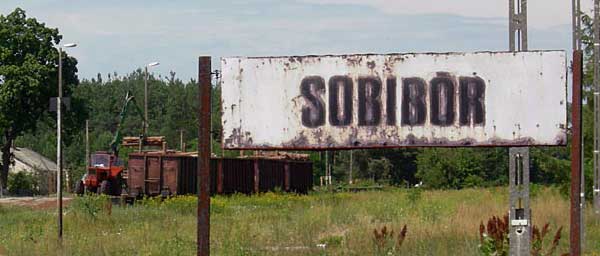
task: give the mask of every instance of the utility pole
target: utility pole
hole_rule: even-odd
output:
[[[57,109],[57,176],[56,180],[57,190],[58,225],[58,237],[59,241],[62,241],[63,225],[62,193],[62,128],[61,124],[62,114],[61,107],[63,94],[62,91],[62,49],[63,48],[59,47],[58,56],[59,60],[58,71],[58,86]]]
[[[62,184],[63,169],[62,164],[62,99],[63,95],[62,84],[62,49],[63,48],[59,47],[58,52],[58,85],[57,110],[56,108],[57,114],[57,174],[56,178],[57,198],[57,204],[58,212],[57,216],[58,228],[58,238],[60,242],[62,242],[63,226],[63,207]],[[63,45],[66,48],[76,47],[78,44],[71,43]]]
[[[513,147],[509,149],[509,203],[510,207],[509,216],[510,221],[509,226],[509,254],[521,256],[530,255],[531,247],[531,215],[529,191],[529,147]],[[527,0],[509,0],[509,47],[510,51],[528,51],[527,36]]]
[[[594,176],[593,177],[593,201],[594,211],[596,215],[600,215],[600,138],[599,140],[600,131],[600,59],[600,0],[594,0],[594,27],[593,31],[594,49],[594,93],[593,91],[594,99],[594,126],[593,172]]]

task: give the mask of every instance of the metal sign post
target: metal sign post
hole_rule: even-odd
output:
[[[515,51],[516,48],[519,51],[527,51],[528,47],[527,42],[527,0],[509,0],[509,45],[510,51]]]
[[[514,147],[509,149],[509,161],[510,205],[510,225],[509,229],[510,255],[530,255],[531,247],[531,216],[529,190],[529,147],[522,147],[518,148]]]
[[[580,0],[572,0],[573,49],[572,78],[573,80],[572,105],[571,109],[572,113],[572,120],[571,165],[571,186],[570,197],[571,201],[570,216],[570,255],[575,256],[581,255],[582,248],[583,226],[583,207],[582,200],[584,196],[582,188],[583,164],[582,144],[583,140],[582,135],[582,86],[583,64],[583,53],[581,50],[581,21]]]
[[[63,96],[62,87],[62,49],[59,48],[58,82],[57,112],[57,173],[56,180],[57,192],[57,196],[58,220],[57,218],[58,226],[58,238],[62,243],[63,227],[63,206],[62,183],[62,125],[62,106],[61,101]]]
[[[570,246],[571,250],[571,255],[576,256],[580,255],[581,251],[581,235],[580,231],[581,225],[581,178],[581,143],[582,139],[581,128],[582,123],[581,114],[582,100],[581,95],[582,85],[581,80],[582,78],[583,54],[581,50],[574,50],[573,55],[573,84],[572,107],[572,131],[571,154],[571,189],[570,196],[571,200],[570,219],[570,236],[571,242]]]
[[[199,120],[198,143],[198,165],[197,169],[198,195],[197,218],[197,256],[206,256],[210,255],[210,152],[210,148],[211,98],[211,56],[203,56],[199,58],[199,78],[198,82],[199,90]]]
[[[509,200],[510,208],[509,214],[510,224],[509,231],[510,255],[529,255],[531,250],[531,211],[529,203],[529,147],[523,147],[521,148],[509,148],[509,190],[510,196]],[[527,38],[527,4],[526,0],[509,0],[509,45],[510,51],[528,51]]]

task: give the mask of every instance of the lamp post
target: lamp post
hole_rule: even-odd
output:
[[[58,49],[58,86],[57,109],[57,175],[56,179],[57,193],[58,222],[58,239],[62,240],[63,226],[62,219],[63,221],[62,196],[62,126],[61,122],[62,116],[62,99],[63,95],[62,90],[62,47],[69,48],[75,47],[78,45],[74,43],[70,43],[64,45]]]
[[[145,66],[144,87],[144,117],[143,134],[146,135],[148,127],[149,120],[148,117],[148,69],[150,67],[157,66],[161,63],[157,62],[151,62]]]

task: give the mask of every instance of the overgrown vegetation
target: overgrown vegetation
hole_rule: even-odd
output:
[[[377,255],[396,255],[400,254],[400,249],[403,243],[406,238],[407,231],[407,227],[405,224],[398,234],[394,234],[393,228],[388,231],[387,226],[383,226],[379,231],[376,227],[373,232],[373,240],[376,248],[375,251]]]
[[[8,190],[9,194],[13,195],[24,196],[30,196],[38,193],[38,190],[36,186],[38,184],[38,180],[32,174],[24,172],[18,172],[16,173],[10,173],[8,177]]]
[[[489,256],[500,256],[509,255],[509,233],[510,235],[509,219],[509,215],[505,215],[501,218],[493,215],[488,221],[486,226],[482,221],[480,224],[479,230],[480,242],[479,248],[482,255]],[[567,255],[569,253],[558,253],[557,249],[561,240],[563,227],[559,227],[550,240],[547,238],[551,231],[550,224],[548,221],[541,229],[536,225],[534,224],[531,229],[531,256],[538,256]]]
[[[421,198],[410,203],[407,189],[384,188],[384,190],[353,193],[313,193],[306,196],[287,194],[266,193],[259,196],[231,195],[211,198],[211,245],[213,255],[377,255],[380,246],[382,252],[395,251],[396,255],[480,255],[479,220],[487,220],[491,213],[505,212],[508,202],[508,194],[505,188],[422,191]],[[162,202],[159,198],[147,198],[133,206],[122,207],[114,205],[111,209],[106,207],[107,198],[98,197],[85,197],[71,203],[66,209],[64,219],[65,231],[62,252],[56,246],[56,211],[4,206],[0,207],[0,246],[11,255],[194,255],[196,247],[196,196],[182,196],[168,199]],[[546,232],[542,253],[546,254],[551,247],[558,226],[568,226],[569,202],[553,188],[544,188],[531,203],[534,223],[552,223]],[[587,207],[585,248],[586,252],[600,252],[600,220],[592,218],[591,208]],[[554,254],[568,251],[568,233],[558,241]],[[400,246],[397,238],[405,224],[407,231]],[[388,235],[381,236],[384,225]],[[379,239],[375,238],[374,229],[378,231]],[[395,232],[392,239],[391,228]],[[540,235],[545,232],[542,226]]]

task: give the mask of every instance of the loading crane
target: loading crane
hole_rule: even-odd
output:
[[[130,92],[127,92],[124,103],[121,110],[114,137],[110,144],[110,152],[103,151],[95,152],[90,156],[91,160],[86,173],[80,181],[76,185],[76,193],[81,195],[87,192],[98,193],[110,195],[120,195],[124,186],[126,185],[123,175],[124,167],[123,163],[119,158],[119,149],[123,137],[121,133],[122,125],[128,114],[129,107],[133,104],[137,113],[145,123],[146,121],[143,113],[136,103],[135,98]],[[139,139],[140,148],[144,144],[145,138],[145,131],[143,127]]]

